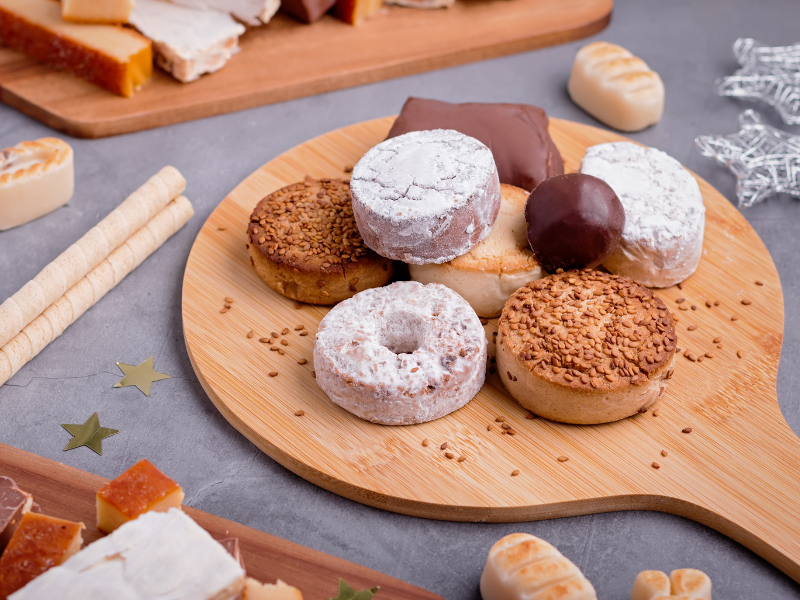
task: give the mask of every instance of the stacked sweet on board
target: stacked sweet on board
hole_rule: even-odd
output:
[[[240,50],[239,39],[250,28],[265,26],[279,10],[303,23],[312,24],[329,12],[346,23],[356,25],[383,9],[384,0],[179,0],[63,0],[60,4],[52,0],[0,0],[0,44],[22,52],[57,69],[69,72],[118,95],[129,97],[152,78],[154,63],[179,81],[188,83],[221,69]],[[454,0],[385,0],[387,4],[397,4],[414,8],[435,8],[451,6]]]
[[[108,535],[81,549],[83,524],[63,520],[41,514],[29,493],[20,490],[10,478],[0,479],[0,599],[16,600],[54,598],[125,598],[151,600],[162,598],[194,600],[303,600],[300,591],[279,580],[273,584],[264,584],[247,577],[237,538],[215,540],[180,508],[184,497],[181,487],[144,458],[96,492],[97,528]]]
[[[351,181],[307,179],[269,194],[253,210],[247,230],[251,266],[272,289],[296,301],[336,306],[321,320],[314,344],[314,372],[317,383],[334,403],[370,422],[391,425],[422,423],[445,416],[468,403],[483,386],[487,364],[486,319],[500,316],[493,359],[510,396],[533,414],[564,423],[593,424],[612,422],[648,410],[663,394],[673,374],[677,342],[675,323],[665,303],[649,289],[677,285],[695,271],[701,258],[705,210],[697,181],[677,160],[657,150],[626,142],[601,144],[587,149],[578,173],[564,174],[563,161],[548,132],[548,118],[539,107],[509,104],[453,104],[410,97],[386,139],[368,151],[352,169]],[[643,127],[660,118],[658,76],[624,49],[597,42],[578,52],[570,90],[603,86],[606,96],[588,92],[585,97],[602,102],[600,112],[615,104],[628,117],[642,104],[645,115],[637,122]],[[617,80],[630,81],[633,72],[636,83],[633,93]]]

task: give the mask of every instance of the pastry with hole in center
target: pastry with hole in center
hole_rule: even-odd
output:
[[[501,201],[499,213],[489,236],[467,253],[443,264],[409,265],[411,278],[423,284],[440,283],[455,291],[465,299],[480,317],[491,318],[499,316],[505,303],[511,294],[527,282],[540,278],[544,273],[529,246],[526,232],[525,209],[529,193],[520,188],[501,183]]]
[[[287,186],[272,193],[259,202],[252,214],[248,228],[250,262],[261,279],[278,293],[298,301],[329,306],[350,297],[362,290],[385,285],[394,274],[393,261],[376,254],[365,245],[354,220],[349,184],[340,179],[307,180]]]
[[[611,422],[633,415],[655,403],[664,392],[673,373],[677,338],[673,318],[663,301],[646,288],[626,278],[588,269],[558,273],[521,287],[506,303],[499,322],[496,354],[497,368],[505,387],[520,405],[535,414],[554,421],[577,424],[595,424]]]

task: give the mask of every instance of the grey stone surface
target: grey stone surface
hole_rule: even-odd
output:
[[[597,124],[569,101],[564,88],[574,54],[585,41],[570,44],[101,141],[69,140],[76,150],[77,190],[68,206],[33,223],[0,234],[0,299],[9,296],[164,164],[175,164],[189,180],[187,193],[197,210],[196,218],[0,390],[0,441],[111,478],[141,457],[148,457],[185,486],[189,505],[365,565],[432,590],[450,600],[478,599],[477,584],[488,547],[503,534],[523,530],[546,538],[577,563],[596,586],[600,599],[626,599],[636,573],[645,569],[701,568],[713,577],[715,597],[727,600],[800,598],[800,586],[748,550],[709,528],[667,514],[626,512],[521,524],[467,524],[430,521],[391,514],[357,504],[312,486],[263,455],[221,417],[203,391],[189,363],[183,341],[180,314],[182,274],[193,239],[207,216],[232,188],[262,164],[291,147],[321,133],[363,120],[397,112],[408,94],[459,101],[529,102],[544,107],[552,116]],[[713,80],[734,71],[732,44],[738,36],[749,36],[774,45],[796,42],[800,8],[797,0],[619,0],[610,27],[593,38],[619,43],[645,59],[664,79],[667,91],[666,112],[660,125],[630,137],[668,152],[716,186],[729,200],[734,197],[734,177],[693,150],[696,134],[735,132],[739,112],[750,105],[714,95]],[[786,197],[775,197],[743,213],[766,243],[780,272],[786,303],[784,350],[777,382],[781,408],[794,431],[800,431],[800,318],[795,300],[800,292],[799,237],[800,201]],[[84,421],[97,410],[103,425],[120,429],[121,434],[105,440],[102,458],[85,448],[61,452],[70,437],[58,424]],[[175,377],[155,384],[150,399],[134,388],[112,389],[119,377],[114,361],[138,363],[154,354],[156,368]],[[0,104],[0,148],[55,132]],[[782,126],[769,106],[757,106],[769,123]]]

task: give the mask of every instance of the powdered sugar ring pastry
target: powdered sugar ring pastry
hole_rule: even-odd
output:
[[[456,293],[441,284],[424,285],[404,280],[385,287],[365,290],[335,306],[322,320],[315,340],[314,361],[317,382],[334,403],[363,419],[386,425],[405,425],[430,421],[446,415],[467,404],[477,393],[484,383],[487,354],[486,336],[479,319],[467,302]]]
[[[380,255],[414,264],[444,263],[468,252],[488,235],[499,211],[500,201],[500,185],[497,169],[491,151],[479,141],[456,131],[439,129],[412,132],[383,141],[366,153],[354,168],[351,180],[352,199],[355,219],[365,243]]]
[[[625,210],[625,226],[618,247],[603,264],[609,271],[629,278],[649,287],[669,287],[686,279],[695,271],[701,258],[705,216],[705,208],[697,180],[675,159],[661,151],[629,142],[612,142],[589,147],[581,163],[581,172],[600,178],[607,182],[618,196]]]

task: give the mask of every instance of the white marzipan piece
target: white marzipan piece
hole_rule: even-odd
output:
[[[0,347],[4,346],[27,325],[31,322],[134,233],[145,225],[172,200],[183,192],[186,182],[182,175],[173,167],[168,166],[152,177],[105,218],[40,272],[35,278],[24,285],[22,289],[0,304]]]
[[[34,141],[21,143],[17,146],[0,151],[0,231],[19,226],[41,217],[64,205],[71,199],[74,189],[74,157],[72,148],[65,142],[56,138],[44,138]]]
[[[516,533],[501,538],[490,550],[480,581],[480,590],[483,600],[534,600],[540,598],[557,598],[561,600],[597,600],[596,591],[575,564],[565,557],[551,544],[530,534]]]
[[[686,279],[696,270],[701,257],[705,218],[705,209],[698,182],[679,162],[664,152],[629,142],[614,142],[589,147],[581,163],[580,172],[600,178],[610,185],[619,198],[625,211],[626,221],[619,246],[603,264],[611,272],[631,279],[649,287],[661,288],[671,286]]]
[[[569,94],[575,103],[600,121],[618,130],[629,132],[638,131],[658,122],[663,115],[665,91],[661,77],[642,60],[620,46],[600,41],[583,46],[576,55],[568,85]]]
[[[694,569],[678,569],[671,572],[669,577],[662,571],[646,571],[640,572],[634,583],[631,595],[631,600],[712,600],[712,584],[710,579],[704,572]]]
[[[191,203],[185,197],[181,196],[173,201],[77,282],[4,345],[0,349],[0,386],[4,383],[91,307],[156,250],[188,221],[194,213]]]

